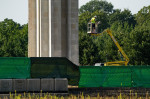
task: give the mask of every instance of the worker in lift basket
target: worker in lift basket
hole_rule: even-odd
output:
[[[89,21],[92,23],[92,32],[96,32],[95,29],[95,25],[97,16],[96,16],[92,17],[93,18]]]

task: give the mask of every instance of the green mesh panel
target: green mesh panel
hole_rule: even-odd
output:
[[[1,57],[0,60],[0,79],[9,79],[14,78],[15,80],[15,78],[19,79],[23,79],[30,78],[30,58],[22,57]]]
[[[79,71],[79,67],[74,64],[66,58],[52,57],[31,57],[31,77],[34,78],[68,78],[68,81],[70,85],[78,85],[79,81],[79,77],[80,73]]]
[[[79,87],[102,87],[103,79],[102,80],[103,76],[102,73],[102,68],[101,67],[87,66],[83,67],[85,66],[81,66],[80,69],[80,76]]]
[[[150,88],[150,66],[135,66],[133,67],[132,68],[132,86],[135,87],[139,87]]]
[[[150,86],[150,66],[108,66],[104,67],[86,66],[81,66],[80,69],[80,76],[79,87],[140,87],[149,88]]]
[[[119,67],[117,66],[115,67],[103,67],[103,87],[131,87],[131,71],[130,66],[126,67],[128,66],[119,66]]]

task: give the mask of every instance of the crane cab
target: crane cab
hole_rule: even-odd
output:
[[[96,22],[95,25],[95,30],[93,26],[92,28],[92,23],[90,22],[89,21],[87,28],[87,33],[90,34],[97,34],[98,32],[98,28]]]
[[[92,28],[92,23],[90,21],[87,26],[87,34],[92,35],[97,35],[98,33],[98,26],[100,22],[96,23],[95,24],[95,30],[93,26]]]

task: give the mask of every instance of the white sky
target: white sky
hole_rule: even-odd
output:
[[[28,21],[28,0],[0,0],[0,21],[3,21],[5,18],[12,19],[16,22],[22,24],[26,24]]]
[[[138,12],[139,10],[145,6],[149,6],[150,4],[150,0],[105,0],[108,2],[113,4],[111,5],[113,5],[115,9],[121,9],[123,11],[125,9],[129,9],[132,13],[133,14],[139,13]],[[92,0],[79,0],[79,6],[81,6],[85,4],[90,1]]]
[[[0,0],[0,21],[2,21],[6,18],[12,19],[16,22],[20,23],[21,24],[26,24],[28,21],[28,0]],[[115,10],[117,8],[123,10],[123,9],[127,9],[132,10],[130,11],[134,14],[138,12],[139,10],[145,6],[146,6],[150,5],[150,0],[107,0],[105,1],[111,2],[114,6]],[[79,0],[79,7],[85,4],[91,0]]]

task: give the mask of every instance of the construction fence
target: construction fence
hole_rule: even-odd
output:
[[[45,57],[31,57],[31,78],[68,78],[68,83],[71,85],[78,85],[79,83],[80,74],[79,72],[79,68],[78,66],[74,64],[66,58],[60,57],[61,58],[57,57],[51,57],[53,58]]]
[[[25,57],[1,57],[0,60],[0,79],[19,79],[38,78],[67,78],[68,80],[69,85],[73,85],[81,87],[137,87],[150,88],[150,66],[106,66],[102,67],[98,66],[78,66],[74,64],[66,58],[52,57],[33,57],[29,58]]]
[[[106,66],[102,67],[96,66],[80,66],[80,76],[79,87],[137,87],[150,88],[150,66]]]
[[[70,85],[79,85],[79,79],[80,77],[79,68],[78,66],[74,64],[66,58],[56,57],[33,57],[29,58],[25,57],[1,57],[0,60],[0,79],[19,79],[36,78],[67,78]]]
[[[31,65],[30,58],[22,57],[0,57],[0,79],[23,79],[30,78],[30,67]]]

